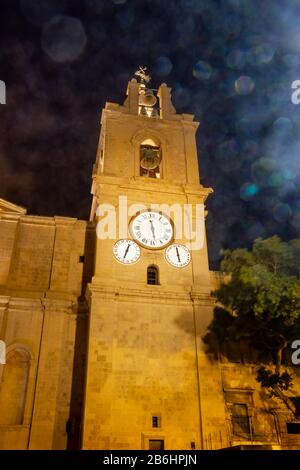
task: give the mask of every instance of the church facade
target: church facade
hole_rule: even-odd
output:
[[[148,89],[146,75],[139,80],[131,79],[124,104],[107,103],[102,113],[100,139],[92,177],[92,202],[90,222],[64,217],[28,216],[25,209],[0,198],[0,338],[6,345],[6,364],[0,364],[0,449],[180,449],[184,450],[228,448],[237,445],[259,445],[268,448],[289,448],[300,444],[300,434],[292,416],[277,402],[268,398],[255,381],[255,364],[245,355],[242,361],[228,361],[225,357],[211,358],[202,339],[211,320],[214,305],[210,294],[219,281],[219,275],[209,270],[205,225],[205,200],[213,190],[201,186],[195,135],[199,124],[188,114],[177,114],[171,100],[171,89],[163,83],[157,90]],[[197,207],[202,215],[199,245],[193,246],[194,227],[198,224]]]

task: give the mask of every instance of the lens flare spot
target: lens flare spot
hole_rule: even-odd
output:
[[[281,172],[278,171],[278,166],[276,162],[270,158],[260,158],[253,163],[251,167],[252,177],[257,184],[262,187],[277,187],[281,185],[284,181]]]
[[[298,213],[295,213],[292,219],[291,224],[293,227],[297,229],[298,233],[300,233],[300,212],[296,212]]]
[[[228,66],[233,69],[240,69],[245,65],[246,61],[246,54],[242,51],[235,49],[237,50],[232,50],[228,55],[226,61]]]
[[[172,62],[171,61],[168,57],[164,56],[161,56],[160,58],[159,56],[155,62],[155,71],[157,75],[161,76],[165,76],[169,75],[172,70],[173,66]]]
[[[299,65],[300,65],[300,58],[298,55],[292,54],[285,54],[282,59],[285,64],[289,67],[295,67]]]
[[[42,38],[42,47],[43,49],[51,59],[57,62],[70,62],[76,60],[84,50],[87,40],[86,34],[81,22],[79,19],[67,16],[59,15],[50,20],[43,29]]]
[[[248,182],[244,184],[243,184],[240,189],[240,197],[245,200],[250,200],[254,197],[256,196],[259,191],[259,187],[254,183]]]
[[[237,94],[242,95],[246,95],[250,94],[253,90],[255,86],[254,80],[251,77],[242,75],[244,76],[240,76],[235,82],[235,90]]]
[[[204,61],[198,61],[194,67],[193,72],[193,76],[197,79],[202,80],[206,80],[210,79],[212,74],[213,70],[210,64]]]
[[[273,126],[273,130],[279,137],[283,137],[291,133],[293,129],[293,125],[290,119],[286,117],[280,117],[274,121]]]
[[[264,226],[259,222],[253,222],[249,227],[247,231],[247,236],[248,240],[252,241],[259,237],[264,238],[266,234],[266,232]]]
[[[248,53],[248,62],[252,65],[257,65],[266,64],[272,61],[275,52],[274,48],[271,45],[266,43],[267,44],[260,44],[252,48]]]
[[[278,194],[280,198],[284,198],[296,192],[296,187],[293,181],[286,181],[280,188],[278,192]]]
[[[191,96],[189,90],[181,85],[182,84],[178,83],[174,86],[172,96],[175,107],[184,107],[189,105],[191,98]]]
[[[295,178],[295,174],[289,169],[288,168],[284,168],[282,171],[282,175],[285,180],[293,180]]]
[[[283,222],[287,221],[290,217],[292,213],[292,211],[289,205],[287,204],[282,203],[278,203],[273,209],[273,216],[275,220],[279,222]]]

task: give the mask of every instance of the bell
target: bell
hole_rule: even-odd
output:
[[[146,106],[141,106],[140,112],[140,116],[141,115],[147,116],[147,111],[145,107]]]
[[[158,153],[154,150],[150,148],[143,149],[143,151],[142,156],[140,164],[143,169],[148,170],[152,170],[156,168],[160,163],[161,159]]]
[[[152,108],[150,117],[152,118],[156,118],[159,117],[159,114],[157,109],[156,108]]]
[[[145,105],[143,106],[151,107],[155,105],[157,101],[157,99],[154,95],[153,92],[154,91],[150,89],[146,89],[145,91],[140,94],[140,104]]]

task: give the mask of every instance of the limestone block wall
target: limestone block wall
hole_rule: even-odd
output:
[[[215,449],[242,444],[270,444],[284,447],[300,445],[300,434],[287,434],[287,422],[294,422],[295,418],[282,402],[277,399],[269,397],[267,393],[256,380],[257,363],[245,354],[241,356],[239,347],[235,352],[234,357],[231,361],[220,354],[216,356],[207,353],[207,346],[203,343],[202,339],[212,318],[213,308],[212,300],[205,308],[200,298],[195,297],[196,315],[196,329],[200,392],[200,396],[203,438],[203,449]],[[247,404],[251,428],[249,436],[237,435],[233,432],[232,417],[232,403],[242,403]],[[299,366],[289,370],[293,377],[293,388],[290,393],[294,396],[300,396],[300,373]],[[212,273],[216,286],[220,281],[220,276]]]
[[[182,292],[170,292],[166,289],[159,293],[151,286],[143,290],[104,288],[100,286],[92,286],[90,291],[91,295],[85,411],[83,434],[83,449],[149,449],[148,444],[149,439],[164,439],[166,449],[191,449],[191,442],[195,443],[196,448],[200,448],[200,423],[198,393],[198,383],[194,335],[189,335],[189,330],[193,328],[193,308],[191,298]],[[161,426],[157,428],[152,427],[152,416],[160,416]]]
[[[5,341],[7,348],[7,363],[0,366],[0,449],[66,449],[67,442],[66,424],[70,415],[70,404],[74,386],[73,377],[74,353],[79,302],[78,298],[82,293],[82,283],[85,249],[86,223],[72,218],[28,216],[13,210],[8,211],[0,210],[0,339]]]
[[[129,115],[116,110],[109,106],[102,113],[102,127],[106,131],[101,133],[95,169],[99,175],[101,171],[108,176],[128,177],[139,176],[140,145],[143,140],[151,138],[159,142],[162,150],[162,179],[180,184],[199,184],[198,162],[195,135],[199,123],[193,122],[189,115],[177,116],[179,120],[151,119],[147,117]]]

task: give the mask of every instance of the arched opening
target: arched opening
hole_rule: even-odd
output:
[[[159,283],[159,271],[157,267],[153,265],[149,265],[147,269],[147,284],[152,285],[158,285]]]
[[[153,140],[152,138],[148,138],[143,141],[140,145],[140,176],[152,178],[161,178],[161,162],[162,158],[161,145],[157,140]]]
[[[21,349],[14,349],[7,354],[6,363],[3,370],[2,379],[0,385],[0,425],[19,425],[23,423],[24,412],[28,380],[30,364],[30,357],[28,351]]]

